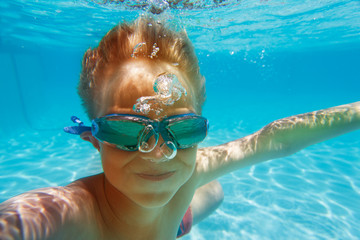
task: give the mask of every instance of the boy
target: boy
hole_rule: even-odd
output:
[[[207,120],[200,115],[205,96],[205,80],[200,74],[197,59],[189,40],[184,32],[174,32],[166,28],[163,23],[145,18],[141,18],[131,24],[123,24],[115,27],[104,37],[97,48],[88,50],[84,55],[82,71],[78,90],[92,123],[92,127],[86,127],[77,119],[79,126],[66,128],[66,131],[80,135],[82,139],[90,142],[100,153],[104,173],[78,180],[65,187],[40,189],[23,194],[4,202],[0,207],[0,219],[1,239],[151,239],[164,240],[173,239],[189,231],[192,221],[197,222],[214,210],[222,200],[222,191],[215,179],[237,169],[271,159],[287,156],[313,144],[360,128],[360,102],[295,116],[275,121],[251,135],[219,146],[197,149],[197,144],[204,140],[208,127]]]

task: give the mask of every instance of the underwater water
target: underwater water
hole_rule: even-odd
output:
[[[207,98],[203,113],[210,121],[210,133],[201,146],[210,146],[224,143],[247,135],[276,119],[338,105],[359,101],[360,80],[359,67],[360,45],[360,1],[271,1],[264,1],[195,1],[192,8],[181,4],[165,10],[159,17],[166,18],[177,27],[184,27],[192,41],[199,59],[201,70],[207,81]],[[69,116],[76,115],[88,123],[76,92],[82,56],[88,47],[94,47],[105,33],[119,21],[135,19],[160,1],[125,1],[121,4],[99,5],[100,1],[85,1],[5,0],[0,3],[0,92],[0,100],[2,104],[0,123],[0,202],[22,192],[41,187],[64,185],[78,178],[102,172],[99,156],[94,148],[76,137],[65,134],[61,128],[72,124]],[[207,219],[194,227],[186,239],[360,239],[360,132],[356,131],[307,148],[291,156],[270,161],[236,171],[219,179],[224,189],[225,199],[220,208]]]

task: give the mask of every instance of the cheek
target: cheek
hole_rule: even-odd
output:
[[[186,172],[190,175],[192,174],[195,168],[196,162],[196,158],[197,148],[195,147],[193,148],[178,150],[178,154],[180,159],[181,159],[180,163]],[[185,175],[185,172],[184,173]]]
[[[119,163],[125,163],[131,159],[136,155],[136,151],[133,151],[135,152],[121,150],[111,146],[105,144],[101,144],[100,147],[100,152],[101,158],[108,161],[112,159]]]
[[[103,168],[105,174],[109,179],[118,178],[121,176],[126,176],[124,173],[126,172],[126,168],[127,164],[131,161],[135,154],[134,152],[130,152],[124,151],[103,144],[100,148],[101,159]]]

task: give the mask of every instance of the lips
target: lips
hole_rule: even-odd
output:
[[[157,173],[138,173],[137,175],[142,178],[146,180],[153,181],[161,181],[165,180],[169,178],[175,174],[175,171],[169,171],[171,172]]]

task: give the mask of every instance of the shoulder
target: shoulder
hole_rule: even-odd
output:
[[[12,198],[0,204],[0,211],[2,212],[6,211],[10,209],[16,209],[18,213],[27,212],[35,212],[39,211],[43,212],[50,209],[53,214],[58,211],[70,210],[74,211],[77,207],[76,206],[81,204],[81,205],[85,202],[89,203],[91,198],[91,194],[85,186],[80,183],[74,182],[68,186],[62,187],[50,187],[33,190],[19,195]]]
[[[14,235],[18,234],[19,238],[32,239],[44,239],[51,238],[60,234],[62,235],[66,232],[73,231],[75,227],[77,229],[94,224],[90,220],[94,218],[95,210],[96,206],[91,193],[81,182],[77,181],[65,187],[51,187],[33,190],[14,197],[0,204],[0,222],[4,225],[0,235],[0,239],[7,235],[17,239]],[[78,226],[80,222],[82,226]]]

